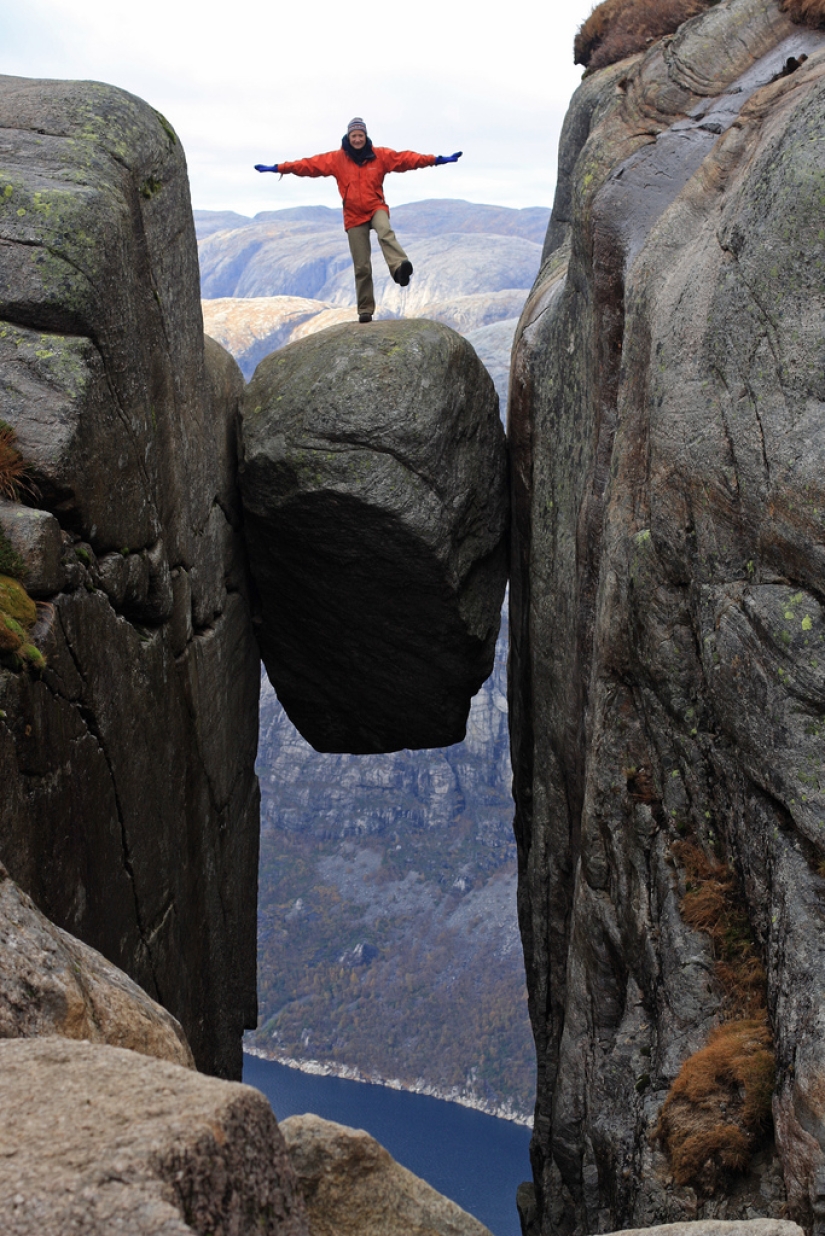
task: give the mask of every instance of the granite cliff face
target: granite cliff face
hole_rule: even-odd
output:
[[[248,597],[257,597],[264,647],[277,646],[267,584],[299,608],[293,580],[257,569],[257,589],[249,585],[236,452],[244,381],[233,359],[202,333],[196,252],[182,150],[168,122],[139,100],[105,85],[0,78],[0,487],[16,499],[0,502],[0,1037],[1,1104],[14,1114],[0,1139],[0,1227],[18,1234],[86,1231],[279,1233],[294,1236],[330,1227],[317,1198],[311,1226],[280,1134],[265,1098],[244,1086],[202,1077],[190,1067],[238,1076],[242,1028],[255,1024],[255,925],[259,794],[255,771],[260,664]],[[358,396],[337,418],[350,437],[322,442],[318,411],[343,395],[366,347],[362,330],[320,376],[310,365],[292,378],[313,388],[315,415],[285,469],[300,474],[300,451],[320,449],[316,468],[304,472],[310,515],[331,504],[328,521],[282,522],[281,531],[320,563],[343,529],[334,509],[359,516],[337,599],[325,574],[320,590],[333,638],[359,608],[357,583],[374,594],[406,580],[402,629],[411,644],[426,643],[441,670],[434,715],[446,704],[446,736],[462,731],[470,697],[492,665],[505,579],[507,499],[503,434],[493,385],[469,345],[441,325],[396,323],[393,336],[368,335],[391,359],[348,385]],[[421,717],[397,695],[426,696],[400,649],[361,674],[370,699],[346,740],[357,751],[394,711],[414,730]],[[400,1178],[367,1201],[342,1181],[335,1200],[355,1230],[403,1224],[412,1204],[443,1215],[443,1231],[479,1229],[431,1191],[416,1201]],[[324,655],[321,613],[269,666],[290,681]],[[283,482],[283,444],[306,409],[286,404],[271,464]],[[246,433],[246,477],[263,466]],[[289,565],[294,546],[265,547]],[[397,440],[381,436],[398,407]],[[396,562],[399,535],[411,555]],[[390,370],[392,401],[380,385]]]
[[[0,867],[0,1039],[57,1036],[117,1046],[193,1069],[192,1054],[179,1023],[130,979],[97,952],[49,922]]]
[[[200,1068],[234,1077],[241,1073],[240,1034],[255,1021],[255,898],[259,799],[255,768],[259,660],[250,622],[236,485],[235,426],[242,381],[234,361],[215,344],[203,345],[196,248],[183,152],[169,124],[146,104],[109,86],[1,78],[0,88],[0,419],[13,428],[33,486],[25,506],[0,503],[0,524],[39,608],[34,636],[48,663],[38,675],[7,656],[0,665],[0,857],[17,883],[55,923],[101,951],[181,1020]]]
[[[800,30],[769,0],[724,0],[645,53],[591,75],[575,95],[562,136],[559,184],[539,278],[522,317],[513,363],[509,426],[513,464],[511,714],[520,870],[520,913],[539,1072],[533,1156],[537,1193],[533,1227],[543,1233],[593,1232],[690,1217],[789,1213],[821,1231],[825,1193],[825,970],[822,965],[825,826],[823,767],[823,363],[825,49],[822,33]],[[749,1126],[741,1104],[752,1100],[758,1060],[764,1102],[776,1073],[772,1108]],[[742,1045],[725,1082],[715,1025],[739,1031]]]
[[[181,1020],[199,1067],[232,1076],[240,1070],[240,1031],[255,1022],[255,912],[259,793],[254,771],[260,660],[248,600],[247,542],[251,549],[260,640],[271,674],[317,744],[355,751],[449,742],[462,736],[471,697],[492,668],[506,568],[507,502],[504,439],[492,383],[469,345],[446,327],[423,322],[338,330],[290,349],[289,383],[282,357],[250,388],[243,458],[246,515],[237,492],[236,442],[243,382],[235,362],[202,332],[195,242],[182,149],[168,123],[144,103],[108,86],[4,79],[0,83],[0,417],[27,469],[19,501],[0,502],[0,562],[27,585],[2,581],[0,685],[0,857],[15,882],[53,923],[101,951]]]

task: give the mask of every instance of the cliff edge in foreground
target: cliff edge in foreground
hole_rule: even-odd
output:
[[[520,864],[520,915],[540,1073],[532,1154],[537,1191],[534,1227],[544,1233],[592,1232],[697,1217],[791,1216],[820,1230],[825,1216],[825,971],[822,964],[825,831],[822,734],[825,704],[825,563],[822,478],[825,449],[824,293],[825,65],[824,34],[795,27],[771,0],[724,0],[645,52],[587,77],[572,102],[562,138],[559,183],[541,271],[516,337],[509,418],[513,463],[511,716]]]

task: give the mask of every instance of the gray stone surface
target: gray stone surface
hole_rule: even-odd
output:
[[[621,1236],[683,1236],[802,1236],[803,1229],[790,1220],[762,1218],[727,1221],[721,1220],[702,1220],[665,1224],[639,1229],[622,1229]],[[611,1233],[607,1236],[619,1236],[619,1233]]]
[[[277,349],[331,326],[355,322],[355,308],[333,307],[326,302],[291,296],[205,299],[202,303],[206,331],[235,357],[246,379],[250,379],[261,360]],[[422,317],[441,322],[467,337],[493,378],[503,414],[506,405],[511,345],[517,322],[527,296],[527,288],[499,292],[485,292],[420,304],[414,313],[406,305],[406,316]],[[539,250],[537,246],[534,274],[538,269]]]
[[[0,501],[0,529],[14,550],[21,556],[25,569],[24,584],[29,595],[36,599],[46,598],[62,590],[68,580],[65,561],[66,547],[59,521],[47,511],[29,507],[8,501]]]
[[[310,1236],[490,1236],[487,1227],[393,1160],[387,1151],[363,1130],[354,1129],[310,1115],[292,1116],[280,1125],[306,1206]]]
[[[132,95],[98,83],[47,82],[1,77],[0,93],[0,417],[14,428],[39,496],[28,519],[52,541],[31,546],[42,607],[36,637],[48,661],[42,677],[0,665],[0,860],[49,919],[99,950],[181,1020],[200,1068],[240,1076],[242,1028],[255,1022],[255,905],[258,790],[254,773],[259,667],[246,593],[236,485],[235,434],[242,380],[235,364],[213,343],[204,352],[196,248],[183,149],[166,119]],[[56,522],[60,530],[63,575],[54,565]]]
[[[470,346],[447,327],[421,320],[334,328],[292,345],[262,362],[245,393],[241,482],[251,568],[261,601],[259,640],[268,675],[293,723],[317,750],[361,753],[446,745],[463,739],[470,700],[492,669],[506,574],[506,457],[495,392],[489,377]]]
[[[105,1043],[193,1068],[193,1056],[179,1023],[121,971],[105,960],[102,955],[52,924],[18,888],[0,864],[0,1038],[27,1038],[53,1035]]]
[[[305,1212],[283,1141],[268,1101],[259,1092],[118,1048],[54,1039],[0,1042],[0,1108],[9,1116],[0,1123],[0,1224],[5,1236],[107,1236],[120,1231],[141,1236],[308,1236]]]
[[[825,303],[821,202],[825,76],[823,34],[798,30],[768,0],[725,0],[643,55],[589,77],[574,98],[562,138],[559,187],[543,267],[517,332],[509,416],[513,485],[511,717],[521,872],[520,915],[540,1073],[533,1150],[540,1232],[582,1233],[675,1220],[786,1215],[821,1226],[825,1148],[822,917],[825,802],[822,757],[823,429],[825,410],[821,343]],[[672,1080],[724,1011],[709,938],[689,928],[678,910],[687,885],[673,843],[686,838],[735,870],[767,977],[768,1010],[776,1049],[775,1142],[768,1136],[747,1174],[729,1177],[713,1195],[676,1185],[652,1132]],[[773,81],[790,54],[810,57],[797,71]]]

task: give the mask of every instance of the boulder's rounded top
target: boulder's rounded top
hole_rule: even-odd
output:
[[[493,383],[470,344],[449,327],[424,319],[338,325],[296,342],[265,358],[259,365],[248,388],[244,412],[244,438],[248,454],[277,422],[281,430],[299,427],[317,437],[355,433],[359,441],[390,434],[395,448],[411,428],[415,437],[427,434],[426,425],[444,421],[449,401],[439,397],[440,386],[449,372],[463,371],[463,383],[477,387],[478,397],[471,399],[474,419],[485,421],[497,432],[498,412]],[[456,412],[465,410],[463,405],[453,405]]]

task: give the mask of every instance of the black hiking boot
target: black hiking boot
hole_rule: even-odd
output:
[[[407,287],[410,281],[410,277],[413,273],[413,268],[412,263],[408,260],[404,260],[393,273],[393,280],[402,287]]]
[[[359,323],[365,324],[371,322],[373,318],[373,315],[369,313],[360,313],[358,319]]]

